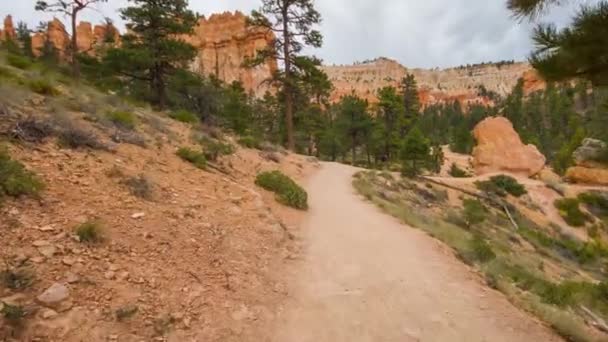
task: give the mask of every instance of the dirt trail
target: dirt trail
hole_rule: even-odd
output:
[[[447,247],[421,232],[398,223],[396,219],[383,214],[371,204],[364,202],[352,189],[351,176],[357,169],[337,164],[324,164],[322,169],[309,181],[307,189],[310,195],[311,207],[308,220],[304,227],[305,252],[300,265],[293,268],[292,298],[281,313],[274,340],[283,342],[320,341],[543,341],[562,341],[552,331],[534,318],[511,305],[501,294],[486,287],[472,271],[454,257]]]

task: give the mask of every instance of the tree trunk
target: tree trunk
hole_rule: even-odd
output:
[[[356,160],[356,136],[354,133],[352,136],[352,164],[354,167]]]
[[[291,151],[295,151],[295,143],[293,121],[293,96],[291,86],[291,72],[290,47],[289,16],[288,11],[290,6],[284,3],[283,12],[283,26],[284,48],[285,78],[284,82],[285,100],[285,113],[287,136],[287,148]]]
[[[74,78],[78,78],[80,74],[80,70],[78,61],[77,56],[78,52],[77,39],[77,14],[80,9],[76,8],[72,11],[71,18],[72,33],[71,42],[71,57],[72,71]]]

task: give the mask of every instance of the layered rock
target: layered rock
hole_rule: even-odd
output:
[[[415,76],[419,86],[421,103],[425,105],[457,101],[466,106],[477,103],[490,106],[495,103],[489,96],[482,94],[479,88],[483,86],[488,92],[492,92],[502,96],[509,94],[520,78],[524,77],[524,87],[528,93],[543,88],[544,84],[527,63],[517,63],[502,65],[494,64],[457,68],[443,69],[408,69],[394,60],[384,58],[380,58],[375,60],[353,65],[327,66],[322,67],[334,85],[334,89],[331,99],[335,102],[345,95],[355,94],[373,103],[377,102],[377,90],[386,86],[399,87],[399,83],[408,72]]]
[[[599,140],[589,138],[584,140],[581,146],[574,151],[573,156],[576,166],[569,168],[566,173],[566,178],[571,182],[588,184],[603,185],[608,185],[608,165],[599,161],[608,148],[606,144]]]
[[[477,175],[499,172],[505,172],[528,177],[532,176],[540,172],[545,165],[546,159],[534,145],[524,145],[510,121],[503,117],[495,117],[485,119],[477,125],[473,131],[477,144],[473,151],[473,166]]]
[[[66,57],[65,56],[70,43],[70,38],[65,29],[64,24],[60,21],[55,18],[48,23],[47,32],[45,37],[56,50],[60,58]]]
[[[208,18],[201,18],[195,28],[194,34],[184,38],[197,49],[198,53],[196,58],[192,65],[193,71],[206,75],[213,75],[225,82],[230,83],[234,81],[240,81],[246,90],[259,96],[264,94],[269,88],[265,82],[277,69],[276,60],[270,60],[256,68],[244,68],[243,64],[247,59],[255,56],[257,52],[269,46],[274,38],[272,33],[264,29],[248,26],[246,22],[246,16],[239,12],[232,13],[226,12],[222,14],[215,14]]]

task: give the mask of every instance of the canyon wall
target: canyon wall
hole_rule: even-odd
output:
[[[265,81],[277,70],[277,61],[270,60],[256,68],[244,68],[243,64],[247,59],[255,56],[257,52],[269,46],[274,38],[272,33],[264,29],[247,26],[245,15],[238,11],[234,13],[227,12],[200,19],[193,35],[185,37],[188,42],[197,48],[198,54],[192,65],[193,71],[206,75],[213,75],[227,83],[238,81],[242,82],[245,89],[261,97],[269,88]]]
[[[386,86],[398,87],[401,80],[409,73],[414,75],[418,83],[420,100],[423,105],[458,101],[465,107],[472,104],[494,105],[493,100],[488,96],[480,94],[479,86],[483,85],[486,90],[502,96],[509,94],[520,78],[524,78],[526,92],[542,89],[545,85],[527,63],[517,63],[501,65],[489,64],[469,67],[442,69],[408,69],[394,60],[383,58],[353,65],[327,66],[321,67],[328,75],[334,86],[331,100],[335,102],[345,95],[353,94],[366,99],[372,103],[377,102],[377,90]]]

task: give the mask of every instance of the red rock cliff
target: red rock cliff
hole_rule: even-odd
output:
[[[228,12],[213,15],[207,19],[203,17],[199,21],[192,36],[186,37],[187,41],[197,49],[198,54],[192,66],[193,71],[206,75],[214,75],[227,83],[235,81],[241,81],[245,89],[259,96],[263,95],[270,88],[263,82],[270,77],[278,67],[276,61],[269,61],[262,65],[255,68],[249,69],[242,66],[247,58],[255,56],[256,52],[270,45],[273,39],[273,35],[264,30],[253,27],[248,27],[246,23],[246,16],[238,11],[234,13]]]

